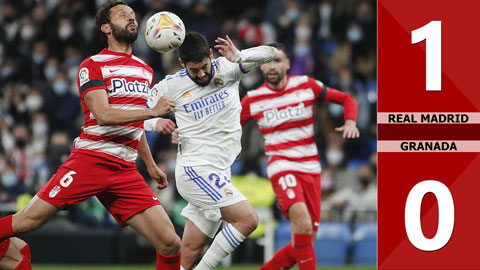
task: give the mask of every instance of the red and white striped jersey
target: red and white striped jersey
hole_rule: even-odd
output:
[[[297,171],[320,175],[321,169],[317,147],[314,138],[314,129],[313,106],[316,99],[327,102],[333,102],[344,106],[344,118],[356,121],[357,109],[357,103],[350,95],[325,86],[319,81],[307,76],[287,76],[287,82],[284,88],[279,90],[270,88],[266,82],[256,90],[249,91],[242,100],[241,126],[251,119],[255,120],[265,139],[265,153],[270,157],[267,169],[267,173],[270,178],[281,172],[290,171]]]
[[[104,158],[108,160],[128,166],[134,167],[137,156],[137,151],[143,131],[143,121],[134,122],[129,124],[113,126],[100,126],[84,102],[84,97],[87,92],[100,89],[107,91],[109,103],[111,107],[128,110],[145,109],[150,86],[153,78],[153,69],[136,56],[111,51],[104,49],[98,54],[90,57],[81,63],[77,80],[77,84],[80,93],[81,103],[85,118],[85,124],[79,137],[75,139],[73,152],[79,152]]]

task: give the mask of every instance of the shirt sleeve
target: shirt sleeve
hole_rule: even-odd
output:
[[[107,90],[107,87],[103,79],[103,77],[99,67],[94,65],[93,61],[92,62],[89,58],[80,65],[78,74],[77,79],[77,83],[78,85],[80,98],[83,99],[85,94],[90,91],[95,90],[102,89]]]
[[[161,118],[151,118],[153,119],[148,119],[144,121],[144,129],[147,131],[155,131],[156,123],[157,125],[158,120],[163,119]]]
[[[247,94],[242,99],[241,103],[242,107],[242,109],[240,119],[241,125],[243,126],[252,118],[250,110],[250,99]]]
[[[355,121],[356,121],[357,117],[357,115],[358,105],[356,101],[352,96],[348,94],[332,88],[326,87],[325,87],[327,90],[325,94],[324,101],[326,102],[330,102],[335,103],[341,105],[343,105],[344,111],[344,118],[345,120],[349,119]]]
[[[356,101],[352,96],[348,94],[332,88],[325,86],[321,81],[313,79],[314,78],[309,78],[310,84],[314,92],[317,99],[323,102],[330,102],[344,106],[344,118],[345,120],[349,119],[355,121],[356,121],[357,115],[358,105]]]
[[[277,58],[279,53],[277,49],[273,47],[269,46],[259,46],[239,51],[232,57],[232,62],[237,63],[241,72],[245,74],[252,70],[256,67],[273,60]]]

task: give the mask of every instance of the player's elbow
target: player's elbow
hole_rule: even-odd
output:
[[[117,124],[114,122],[112,117],[110,117],[106,114],[98,114],[94,116],[96,117],[95,118],[98,124],[98,125],[103,126],[109,126]]]

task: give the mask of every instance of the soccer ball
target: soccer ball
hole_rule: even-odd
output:
[[[145,38],[148,45],[154,50],[158,52],[163,53],[169,52],[174,50],[181,46],[184,40],[185,36],[185,27],[182,21],[176,14],[170,12],[162,11],[164,12],[159,12],[153,15],[147,20],[144,33]]]

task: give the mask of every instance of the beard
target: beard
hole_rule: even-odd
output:
[[[276,85],[284,79],[285,75],[277,72],[272,72],[277,75],[275,78],[271,78],[268,76],[268,72],[267,74],[264,74],[264,76],[269,84],[274,85]]]
[[[114,37],[118,42],[123,43],[130,45],[134,43],[137,38],[138,34],[138,28],[134,31],[133,32],[128,30],[128,27],[132,24],[129,24],[123,28],[112,23],[110,23],[112,31],[112,34]]]
[[[207,86],[210,82],[212,78],[211,74],[206,73],[204,77],[204,78],[206,77],[208,78],[204,81],[201,81],[203,78],[196,77],[192,78],[193,81],[200,86],[205,87],[203,86]]]

